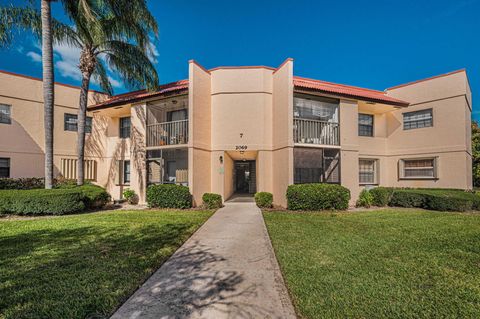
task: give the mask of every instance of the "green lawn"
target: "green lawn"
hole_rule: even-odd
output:
[[[137,287],[171,255],[213,212],[206,211],[110,211],[97,213],[25,220],[0,220],[0,318],[102,318],[107,316],[135,291]]]
[[[305,318],[480,318],[480,214],[456,213],[445,213],[417,210],[384,209],[379,211],[336,213],[307,213],[265,212],[264,216],[273,245],[298,314]]]

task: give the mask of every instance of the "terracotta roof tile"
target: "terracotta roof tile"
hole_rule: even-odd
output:
[[[408,106],[409,103],[386,95],[385,92],[357,87],[317,80],[299,77],[294,76],[294,88],[317,91],[336,95],[369,100],[370,101],[400,106]],[[112,97],[101,103],[90,107],[89,110],[101,109],[134,102],[153,97],[160,96],[165,94],[180,91],[188,90],[188,80],[182,80],[180,81],[174,82],[159,86],[158,90],[154,92],[149,92],[145,90],[141,90],[118,95]]]
[[[130,103],[157,96],[160,96],[169,93],[186,90],[188,89],[188,80],[182,80],[159,86],[158,91],[151,92],[144,90],[135,91],[122,94],[116,95],[108,99],[103,102],[90,107],[89,106],[89,110],[101,109],[123,104]]]
[[[409,103],[386,95],[385,92],[374,90],[340,84],[333,83],[324,81],[305,78],[294,76],[294,84],[295,88],[303,88],[303,89],[319,91],[329,93],[336,95],[346,96],[374,101],[381,103],[391,104],[401,106],[408,106]]]

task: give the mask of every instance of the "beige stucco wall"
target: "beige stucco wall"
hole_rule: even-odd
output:
[[[11,165],[10,174],[12,178],[23,177],[44,177],[44,123],[43,100],[43,90],[42,81],[38,79],[19,75],[0,72],[0,104],[6,104],[11,105],[11,124],[0,124],[0,157],[10,158]],[[64,113],[77,114],[79,99],[79,88],[60,84],[54,85],[55,93],[54,118],[54,174],[59,175],[61,158],[75,158],[77,137],[76,132],[64,131]],[[89,106],[107,97],[105,95],[90,91],[89,96]],[[90,134],[86,134],[88,139]]]

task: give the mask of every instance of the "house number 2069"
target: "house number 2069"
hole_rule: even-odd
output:
[[[247,150],[248,146],[247,148],[247,145],[238,145],[234,148],[236,148],[236,150]]]

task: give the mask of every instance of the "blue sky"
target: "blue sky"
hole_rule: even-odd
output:
[[[207,68],[223,65],[260,65],[277,66],[289,56],[295,59],[295,75],[382,90],[391,86],[460,69],[466,67],[474,97],[474,105],[480,89],[480,18],[480,0],[434,0],[400,1],[396,0],[368,1],[257,1],[178,0],[174,1],[150,0],[149,5],[159,24],[160,32],[159,40],[156,44],[156,66],[162,83],[183,79],[187,77],[189,59],[194,59]],[[41,65],[38,61],[40,52],[37,41],[28,35],[20,35],[11,49],[0,51],[0,69],[41,77]],[[56,81],[77,85],[79,81],[75,68],[78,54],[74,48],[56,47]],[[116,94],[125,91],[120,78],[111,73]],[[61,10],[55,5],[54,15],[61,19]],[[480,109],[474,106],[474,117],[480,119]],[[19,1],[0,0],[2,4],[23,2]]]

